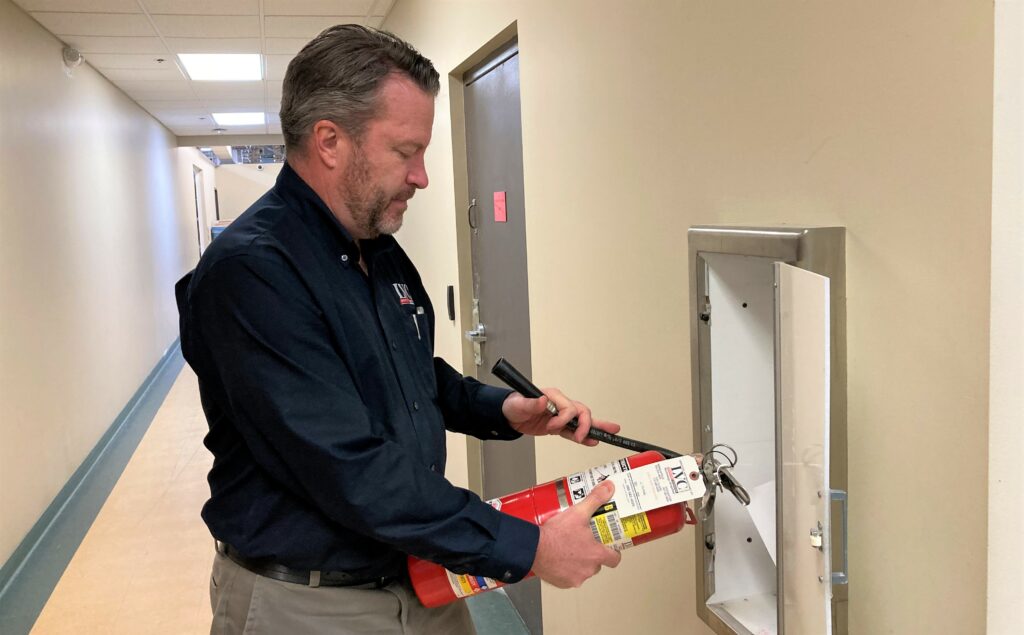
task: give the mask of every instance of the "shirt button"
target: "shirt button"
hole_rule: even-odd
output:
[[[431,464],[429,468],[432,472],[437,472],[437,469],[436,464]]]
[[[500,434],[496,431],[491,430],[493,431],[490,432],[492,436],[497,436]]]
[[[503,574],[502,579],[503,581],[507,582],[511,580],[513,576],[512,575],[511,571],[507,571]]]
[[[413,409],[418,412],[419,408],[418,402],[413,402]]]
[[[398,348],[397,342],[393,341],[391,345],[393,350],[397,350]]]
[[[350,257],[346,254],[342,254],[340,257],[341,262],[346,263],[348,262],[349,258]]]

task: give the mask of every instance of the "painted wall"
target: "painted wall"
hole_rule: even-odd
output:
[[[175,182],[175,139],[170,133],[85,63],[66,77],[61,60],[62,44],[11,2],[0,0],[0,207],[0,511],[0,563],[8,557],[109,426],[178,334],[172,284],[199,259],[192,200],[183,201]]]
[[[872,0],[854,3],[615,2],[574,0],[493,2],[402,0],[384,25],[414,43],[447,74],[513,21],[518,21],[534,376],[540,384],[558,384],[602,415],[625,424],[625,434],[686,451],[691,445],[686,229],[693,224],[812,224],[847,226],[849,375],[850,631],[855,634],[981,633],[986,620],[986,469],[989,390],[989,287],[991,258],[993,10],[991,3]],[[613,633],[641,626],[652,632],[708,632],[695,618],[692,532],[627,552],[621,565],[572,592],[544,588],[547,632]],[[427,156],[434,184],[414,200],[399,238],[418,264],[436,304],[458,273],[453,153],[448,90],[443,81],[433,144]],[[538,481],[622,455],[617,449],[578,449],[550,438],[538,443]],[[460,325],[442,328],[438,348],[452,360],[461,359]],[[959,459],[955,480],[948,470]]]
[[[989,472],[988,613],[988,635],[1010,635],[1018,632],[1024,620],[1024,549],[1020,540],[1024,519],[1024,397],[1024,280],[1024,39],[1024,0],[998,0],[995,4],[995,56],[992,242]]]
[[[215,197],[216,169],[212,162],[195,147],[187,146],[174,148],[175,160],[175,183],[177,190],[177,198],[183,212],[180,216],[182,236],[191,233],[197,249],[205,250],[211,239],[210,228],[216,220],[216,201]],[[197,186],[200,192],[200,201],[196,202]],[[202,173],[200,177],[196,178],[196,172]]]
[[[220,217],[224,220],[235,219],[262,195],[273,186],[283,164],[222,164],[216,168],[217,193],[220,206]],[[212,206],[210,216],[214,218]]]

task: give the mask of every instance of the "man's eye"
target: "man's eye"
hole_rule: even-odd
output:
[[[412,157],[412,153],[411,152],[407,152],[401,149],[396,149],[396,151],[402,158],[407,160],[408,159]]]

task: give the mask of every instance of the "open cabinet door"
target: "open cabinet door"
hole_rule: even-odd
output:
[[[788,635],[819,635],[832,633],[831,607],[832,587],[830,548],[829,430],[829,324],[829,278],[777,261],[774,265],[775,284],[776,412],[778,493],[777,511],[779,631]]]

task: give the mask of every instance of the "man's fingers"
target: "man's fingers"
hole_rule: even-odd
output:
[[[592,423],[592,427],[613,434],[618,434],[621,429],[620,425],[612,422],[594,419]]]
[[[573,440],[577,443],[582,444],[587,438],[587,436],[593,422],[590,409],[583,404],[578,402],[573,402],[578,412],[577,418],[578,426],[573,436]]]
[[[606,548],[606,558],[602,565],[612,568],[617,567],[620,562],[622,557],[621,552],[609,547],[610,548]]]
[[[615,488],[612,481],[606,480],[593,489],[588,496],[574,507],[580,509],[586,516],[589,519],[599,507],[608,502],[613,497]]]

